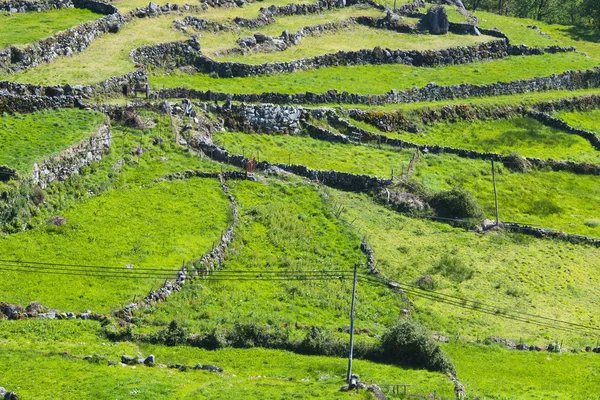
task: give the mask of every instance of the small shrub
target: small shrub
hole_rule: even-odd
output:
[[[586,219],[584,222],[585,225],[589,227],[594,228],[600,226],[600,219]]]
[[[469,192],[462,189],[453,188],[453,189],[436,193],[430,200],[430,204],[435,210],[438,216],[446,218],[457,218],[464,219],[469,218],[480,219],[483,217],[483,213],[480,207]]]
[[[335,338],[331,332],[325,328],[312,326],[299,346],[298,351],[303,354],[314,355],[324,355],[331,356],[335,355],[342,356],[345,350],[345,346],[339,339]]]
[[[526,158],[515,152],[513,152],[507,156],[507,157],[503,162],[506,167],[511,170],[519,172],[525,172],[531,168],[531,164]]]
[[[188,345],[195,347],[203,348],[209,350],[215,350],[231,346],[230,345],[225,332],[216,328],[211,332],[201,336],[194,336],[190,337],[187,341]]]
[[[446,254],[441,256],[439,261],[431,270],[432,273],[438,273],[447,278],[457,283],[463,282],[472,278],[474,274],[474,271],[466,265],[462,259],[451,255]]]
[[[455,368],[449,357],[444,353],[436,342],[431,337],[430,333],[421,325],[411,319],[401,320],[401,321],[385,332],[382,338],[382,345],[385,357],[399,364],[406,364],[427,369],[433,371],[448,373],[455,375]]]
[[[435,289],[436,285],[436,284],[433,278],[429,275],[425,275],[418,278],[415,283],[420,289],[425,290],[431,290]]]
[[[289,331],[279,328],[274,328],[267,325],[260,325],[256,323],[242,323],[236,322],[227,336],[227,339],[233,347],[244,348],[258,347],[269,348],[282,348],[287,343],[289,336]]]
[[[169,346],[174,346],[181,345],[186,343],[187,332],[185,328],[179,324],[176,320],[172,320],[166,330],[162,330],[152,337],[150,341],[154,343],[158,343],[163,344]]]

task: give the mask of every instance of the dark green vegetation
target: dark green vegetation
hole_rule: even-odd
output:
[[[106,118],[103,114],[90,112],[74,109],[55,110],[42,111],[30,114],[0,115],[0,164],[16,170],[25,176],[32,171],[34,163],[54,155],[93,133]]]
[[[28,44],[46,37],[53,35],[58,32],[81,24],[82,23],[93,20],[102,16],[85,9],[80,9],[68,8],[64,9],[40,12],[4,14],[0,14],[0,48],[12,45],[21,45]]]

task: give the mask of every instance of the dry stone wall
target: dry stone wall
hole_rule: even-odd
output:
[[[212,73],[220,77],[244,77],[280,73],[288,73],[304,70],[311,70],[328,67],[344,65],[389,64],[402,64],[421,67],[428,67],[469,63],[480,61],[502,58],[508,55],[508,46],[504,40],[497,40],[472,46],[462,46],[440,50],[419,51],[415,50],[393,50],[377,47],[373,49],[365,49],[357,51],[341,51],[292,61],[262,64],[247,64],[235,62],[221,62],[215,61],[202,54],[200,50],[201,43],[196,40],[191,40],[184,42],[169,43],[153,46],[146,46],[135,49],[131,53],[133,60],[139,63],[171,69],[191,66],[204,73]]]
[[[109,123],[107,121],[92,135],[54,157],[51,157],[34,165],[33,172],[33,182],[43,189],[53,182],[56,181],[62,182],[71,176],[79,173],[82,167],[89,165],[93,162],[101,160],[108,151],[112,141],[112,137]]]
[[[0,70],[9,73],[13,73],[37,66],[37,65],[48,62],[60,56],[69,56],[75,53],[80,52],[87,48],[92,42],[97,37],[108,32],[116,33],[125,23],[124,18],[119,14],[111,14],[96,20],[85,23],[77,27],[61,32],[54,36],[38,41],[23,48],[11,46],[4,49],[0,49]]]
[[[379,95],[363,95],[332,90],[322,93],[313,93],[309,92],[292,94],[270,92],[255,94],[232,94],[183,88],[162,89],[153,93],[153,97],[158,99],[175,98],[189,98],[204,101],[224,101],[229,100],[243,102],[259,102],[281,104],[331,104],[335,103],[344,104],[379,105],[419,102],[430,102],[463,98],[495,96],[558,90],[574,90],[600,87],[600,67],[594,69],[581,71],[575,70],[543,77],[482,85],[464,84],[445,86],[438,85],[433,82],[423,87],[399,91],[395,90]]]
[[[53,97],[25,95],[14,95],[5,90],[0,89],[0,113],[5,112],[11,112],[28,113],[51,108],[73,108],[71,107],[83,108],[80,98],[75,96],[67,96]]]
[[[14,1],[10,0],[5,2],[0,3],[0,12],[9,12],[13,13],[22,12],[37,12],[68,8],[83,8],[88,9],[94,12],[106,15],[113,14],[118,12],[117,8],[110,4],[99,1],[91,0],[58,0],[28,1],[20,0]]]

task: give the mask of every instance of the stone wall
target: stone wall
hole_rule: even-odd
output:
[[[529,116],[548,126],[562,130],[566,132],[580,136],[589,141],[592,146],[597,150],[600,150],[600,138],[593,132],[571,126],[564,121],[558,118],[553,117],[546,113],[533,111],[527,114]]]
[[[147,73],[145,69],[141,69],[119,76],[115,76],[97,84],[91,85],[62,85],[46,86],[18,83],[7,81],[0,81],[0,92],[4,92],[16,96],[27,96],[50,97],[69,96],[74,97],[89,98],[96,95],[122,95],[124,86],[134,87],[138,82],[142,83],[148,81]]]
[[[81,99],[75,96],[66,96],[54,97],[38,96],[24,95],[26,96],[14,95],[5,90],[0,89],[0,114],[3,112],[11,112],[28,113],[50,108],[71,108],[73,107],[82,108]]]
[[[414,50],[393,50],[377,47],[373,49],[365,49],[357,51],[341,51],[292,61],[262,64],[247,64],[235,62],[221,62],[215,61],[202,54],[200,50],[200,43],[194,40],[183,42],[168,43],[152,46],[146,46],[134,49],[131,53],[133,60],[142,64],[157,66],[169,69],[190,66],[204,73],[212,73],[220,77],[244,77],[278,73],[288,73],[304,70],[311,70],[328,67],[344,65],[389,64],[402,64],[420,67],[428,67],[469,63],[506,57],[508,53],[508,46],[504,40],[497,40],[470,46],[463,46],[439,50],[418,51]]]
[[[394,147],[405,148],[414,148],[424,153],[439,154],[454,154],[464,158],[486,160],[484,161],[492,160],[504,163],[510,169],[514,169],[513,165],[515,161],[513,156],[490,152],[483,152],[446,146],[417,144],[412,142],[383,135],[371,132],[355,126],[347,121],[329,113],[329,121],[334,126],[339,126],[350,131],[354,135],[359,137],[361,142],[370,142],[384,144]],[[596,175],[600,175],[600,166],[589,163],[579,163],[563,160],[544,159],[529,157],[523,157],[529,164],[537,168],[549,168],[555,171],[564,171],[579,174]],[[331,135],[321,135],[321,139],[335,142],[340,141]]]
[[[56,0],[36,1],[14,0],[10,0],[5,2],[0,3],[0,12],[22,13],[27,12],[36,12],[67,8],[73,7],[73,4],[71,0]]]
[[[292,94],[269,92],[257,94],[232,94],[183,88],[163,89],[153,93],[153,97],[158,99],[171,98],[189,98],[204,101],[222,101],[229,100],[243,102],[259,102],[281,104],[347,104],[380,105],[419,102],[430,102],[463,98],[496,96],[557,90],[575,90],[600,87],[600,67],[591,70],[579,71],[567,71],[563,73],[543,77],[481,85],[465,84],[446,86],[441,86],[432,82],[423,87],[399,91],[395,90],[379,95],[363,95],[329,90],[323,93],[313,93],[309,92]]]
[[[117,8],[110,4],[94,0],[51,0],[35,1],[13,0],[8,0],[8,1],[0,3],[0,12],[36,12],[68,8],[79,8],[88,9],[94,12],[105,15],[114,14],[118,12]]]
[[[304,111],[301,106],[282,106],[270,104],[250,105],[243,104],[239,105],[235,105],[228,102],[222,106],[214,105],[209,106],[209,111],[222,115],[225,119],[225,124],[228,128],[243,131],[272,133],[295,134],[300,133],[300,120],[303,115]]]
[[[378,189],[392,184],[392,180],[382,179],[366,175],[346,173],[335,171],[327,171],[313,170],[301,165],[268,163],[270,162],[262,161],[257,163],[257,169],[266,171],[273,168],[280,169],[318,182],[322,184],[343,190],[363,192]],[[242,168],[244,168],[249,159],[239,155],[232,155],[228,151],[208,142],[198,142],[199,149],[205,154],[216,161],[223,162]]]
[[[77,27],[59,33],[51,37],[38,41],[23,48],[11,46],[4,49],[0,49],[0,71],[7,73],[13,73],[37,66],[42,63],[48,62],[60,56],[69,56],[75,53],[80,52],[87,48],[95,38],[105,33],[109,32],[116,33],[125,23],[124,18],[119,14],[111,14],[96,20],[85,23]]]
[[[223,180],[228,176],[224,174],[218,174],[219,179],[223,182],[221,186],[223,190],[229,198],[232,215],[232,222],[221,236],[219,244],[201,258],[183,266],[174,280],[167,280],[161,288],[156,291],[153,291],[143,299],[137,302],[128,304],[121,310],[116,312],[115,315],[126,320],[131,321],[133,314],[136,310],[141,310],[146,309],[158,302],[166,301],[171,294],[182,289],[186,282],[195,276],[206,276],[219,267],[224,262],[228,245],[232,242],[238,220],[238,211],[237,204],[233,196],[230,194],[228,185]],[[200,176],[204,173],[197,171],[189,171],[188,177]],[[234,180],[238,175],[230,175]]]
[[[89,165],[93,162],[101,160],[108,151],[112,141],[112,137],[109,123],[105,122],[95,133],[76,144],[65,150],[58,155],[47,159],[35,164],[33,170],[33,182],[38,185],[43,189],[53,182],[56,181],[62,182],[71,176],[79,173],[82,167]]]

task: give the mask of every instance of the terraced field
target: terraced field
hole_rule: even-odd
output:
[[[594,28],[553,24],[465,9],[451,1],[442,6],[417,0],[195,2],[183,5],[131,0],[77,0],[58,10],[18,12],[1,2],[0,32],[0,398],[147,399],[281,398],[592,399],[600,390],[600,286],[600,41]],[[348,381],[348,355],[352,352],[354,379]]]

